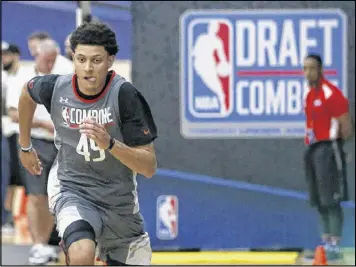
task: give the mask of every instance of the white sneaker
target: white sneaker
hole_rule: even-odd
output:
[[[29,265],[45,265],[50,262],[56,261],[57,263],[58,259],[58,255],[55,249],[52,247],[48,245],[40,244],[36,244],[31,248],[30,252],[29,261]]]
[[[14,235],[15,231],[14,225],[11,223],[4,223],[6,224],[2,225],[2,229],[1,230],[2,234],[7,236],[10,235]]]

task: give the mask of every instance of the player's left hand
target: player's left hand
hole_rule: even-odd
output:
[[[110,136],[103,125],[99,124],[92,118],[86,118],[80,126],[80,130],[79,130],[81,134],[85,134],[90,139],[94,140],[98,147],[102,149],[106,149],[109,147],[110,143]]]

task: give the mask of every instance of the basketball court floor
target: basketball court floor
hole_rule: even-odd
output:
[[[245,265],[249,264],[264,265],[311,265],[311,262],[307,262],[303,261],[303,254],[295,252],[267,252],[221,251],[206,251],[202,252],[153,252],[152,265]],[[22,244],[14,244],[11,236],[2,236],[2,260],[1,265],[26,265],[29,254],[30,245]],[[344,250],[344,258],[343,262],[337,262],[333,263],[329,262],[329,265],[355,265],[355,248],[349,248]],[[52,263],[49,265],[65,265],[64,256],[61,252],[60,255],[60,261],[56,263]],[[101,261],[96,263],[95,265],[102,265]],[[60,251],[59,247],[55,248]]]

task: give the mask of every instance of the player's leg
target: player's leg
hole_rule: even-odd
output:
[[[329,215],[329,211],[327,208],[319,207],[317,209],[319,214],[322,230],[322,241],[323,245],[327,245],[330,240],[330,230]]]
[[[337,167],[335,161],[334,152],[330,143],[320,144],[320,146],[315,152],[314,162],[316,170],[316,178],[319,194],[320,206],[325,210],[327,210],[328,223],[330,232],[330,239],[326,247],[327,255],[329,260],[336,259],[341,256],[337,247],[341,238],[341,232],[343,221],[343,216],[340,204],[339,179]]]
[[[95,260],[96,244],[95,240],[96,238],[95,232],[93,228],[90,223],[82,219],[80,219],[70,224],[66,229],[63,234],[61,246],[66,255],[66,265],[93,265]]]
[[[56,201],[54,212],[56,217],[57,227],[59,235],[62,239],[61,246],[66,256],[66,261],[67,265],[93,265],[95,260],[96,239],[101,235],[102,224],[99,212],[88,202],[71,193],[65,191],[60,193],[59,192],[59,197]]]
[[[339,194],[338,200],[334,202],[334,204],[329,207],[329,219],[331,234],[330,241],[331,245],[330,248],[331,252],[329,256],[330,257],[336,260],[340,259],[343,257],[340,245],[341,240],[343,231],[344,215],[343,210],[341,204],[342,201],[348,201],[348,193],[346,171],[346,156],[343,150],[342,143],[338,141],[337,146],[333,146],[332,155],[332,160],[331,171],[333,179],[334,188],[336,188],[335,193]],[[338,161],[335,159],[338,158]]]
[[[54,248],[47,245],[53,228],[54,221],[54,217],[50,214],[49,210],[47,194],[47,182],[50,169],[56,156],[56,152],[53,146],[53,142],[32,138],[33,145],[36,149],[42,164],[43,170],[41,176],[34,176],[25,171],[26,186],[25,186],[28,197],[27,208],[29,228],[34,244],[30,252],[29,263],[32,264],[43,264],[53,260],[57,260],[58,256]]]
[[[316,186],[316,179],[315,170],[313,162],[313,157],[314,149],[310,148],[309,148],[305,151],[304,156],[304,161],[303,159],[305,175],[308,189],[308,194],[310,205],[314,207],[318,207],[319,205],[318,194]]]
[[[112,266],[125,265],[150,265],[151,261],[152,253],[149,236],[144,230],[143,218],[140,213],[133,214],[118,215],[112,212],[106,211],[106,216],[105,216],[103,233],[100,241],[101,245],[100,250],[100,259],[108,264]]]
[[[339,245],[341,240],[343,227],[344,216],[342,208],[340,203],[329,207],[329,212],[328,210],[329,216],[329,222],[330,226],[331,240],[330,240],[332,245],[335,246]]]
[[[330,233],[327,212],[328,211],[320,207],[319,198],[319,191],[317,187],[316,177],[316,173],[314,159],[315,146],[307,148],[305,152],[304,157],[304,166],[307,184],[308,190],[308,195],[309,201],[311,206],[315,208],[317,212],[320,219],[320,225],[322,245],[327,243],[323,241],[328,239]],[[304,260],[312,260],[314,257],[314,252],[309,253],[305,251],[304,256]]]
[[[344,216],[343,209],[341,205],[341,201],[348,201],[349,199],[348,193],[347,172],[346,159],[346,155],[343,149],[343,143],[340,141],[335,143],[337,146],[333,146],[333,162],[334,160],[333,169],[333,175],[335,187],[339,189],[340,200],[330,207],[330,217],[329,219],[331,227],[331,242],[333,246],[339,245],[341,240],[343,229]]]

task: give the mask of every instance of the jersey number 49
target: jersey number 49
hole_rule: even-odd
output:
[[[76,148],[76,152],[81,155],[83,155],[86,161],[91,161],[91,160],[95,162],[102,161],[105,159],[106,155],[105,156],[105,151],[104,149],[100,149],[96,144],[94,140],[91,139],[90,138],[88,143],[88,139],[86,135],[82,134],[78,144]],[[89,146],[91,151],[99,151],[99,155],[96,156],[98,157],[92,158],[91,157],[91,153],[89,150]]]

